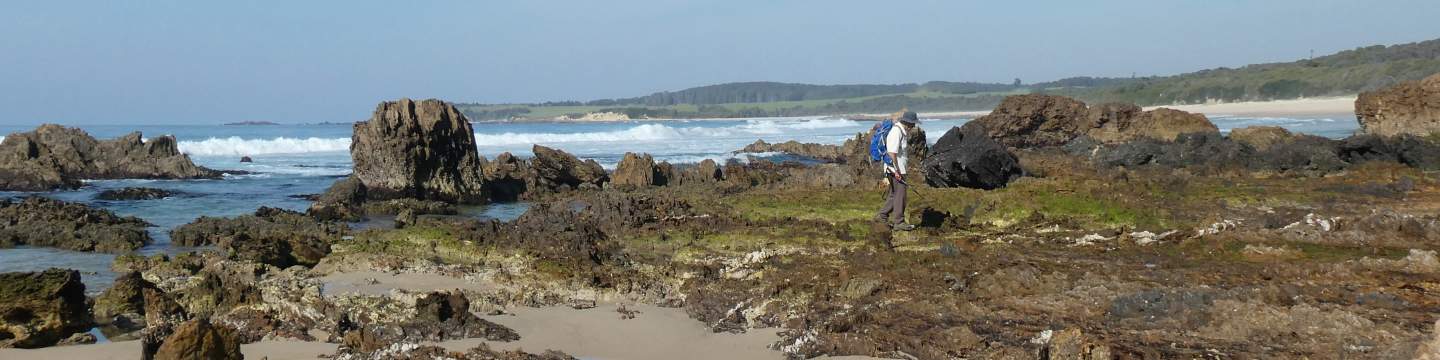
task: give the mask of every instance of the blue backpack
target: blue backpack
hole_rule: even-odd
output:
[[[870,143],[870,161],[880,161],[886,165],[891,165],[889,157],[887,156],[886,139],[894,125],[893,121],[886,119],[875,125],[872,129],[873,134]]]

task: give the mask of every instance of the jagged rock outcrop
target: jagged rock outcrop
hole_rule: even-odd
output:
[[[42,191],[79,188],[82,179],[120,179],[124,178],[175,179],[218,178],[222,173],[195,165],[186,155],[179,152],[175,138],[167,135],[143,141],[140,133],[136,132],[111,140],[98,140],[79,129],[46,123],[31,132],[14,133],[6,136],[0,144],[0,190],[25,191]]]
[[[342,342],[344,347],[362,352],[373,352],[395,343],[429,341],[434,342],[459,339],[482,338],[491,341],[512,341],[520,339],[519,335],[510,328],[479,318],[470,311],[470,303],[463,293],[438,291],[405,298],[413,303],[413,313],[406,311],[405,315],[414,314],[410,318],[395,322],[384,322],[377,319],[367,319],[362,315],[353,320],[347,317],[339,321],[338,330],[343,331]],[[356,325],[353,321],[370,321]]]
[[[202,217],[190,223],[177,227],[171,231],[172,244],[184,246],[218,245],[230,258],[250,260],[283,268],[296,265],[313,266],[322,258],[330,253],[330,244],[339,240],[348,230],[343,224],[323,223],[297,212],[274,208],[262,207],[254,215],[231,218]]]
[[[658,165],[649,154],[637,154],[626,152],[617,166],[615,171],[612,175],[609,184],[615,187],[625,189],[634,189],[655,186],[664,186],[668,184],[669,178],[674,173],[667,174],[662,168],[669,167],[669,164]]]
[[[121,253],[136,250],[152,241],[145,228],[151,225],[135,217],[121,217],[107,210],[41,197],[30,197],[20,201],[0,200],[0,248],[24,245],[52,247],[70,250]]]
[[[174,193],[163,189],[136,187],[126,187],[119,189],[112,189],[103,191],[96,195],[96,199],[115,201],[142,200],[147,200],[162,199],[174,195]]]
[[[354,164],[354,175],[367,190],[367,199],[380,200],[407,198],[465,203],[483,203],[486,199],[482,189],[483,183],[480,161],[472,128],[467,118],[451,104],[433,99],[420,101],[402,100],[380,103],[369,121],[355,123],[352,138],[351,153]]]
[[[1381,136],[1413,135],[1422,137],[1440,134],[1440,73],[1421,80],[1404,82],[1391,87],[1360,94],[1355,103],[1355,112],[1364,133]]]
[[[186,322],[175,328],[172,334],[165,338],[153,354],[153,360],[200,360],[243,359],[244,355],[240,351],[241,341],[236,330],[223,325],[212,324],[208,319],[200,318]]]
[[[530,180],[527,184],[527,191],[565,192],[570,190],[593,189],[600,189],[608,179],[608,175],[600,165],[593,160],[582,161],[573,155],[562,151],[535,144],[532,149],[535,156],[530,162]]]
[[[490,195],[491,201],[500,202],[511,202],[519,200],[528,189],[529,167],[528,162],[514,156],[508,152],[499,154],[492,162],[482,159],[482,163],[485,180],[485,192]]]
[[[34,348],[51,346],[75,333],[87,331],[93,325],[80,273],[75,270],[50,269],[43,272],[22,272],[0,273],[0,348]]]
[[[987,136],[988,133],[982,124],[972,123],[961,127],[953,128],[942,135],[921,165],[924,171],[926,184],[936,187],[962,187],[984,189],[993,189],[1005,186],[1011,181],[1023,175],[1018,158],[1006,148]]]
[[[706,159],[695,165],[680,171],[679,177],[686,183],[708,183],[723,180],[723,174],[720,165],[712,159]]]
[[[745,147],[738,152],[751,153],[757,153],[776,152],[802,156],[826,162],[844,162],[846,155],[842,146],[836,145],[829,145],[810,143],[802,143],[794,140],[773,144],[768,143],[763,140],[757,140],[757,141]]]
[[[100,325],[110,325],[125,331],[139,330],[150,324],[157,324],[172,319],[179,319],[185,317],[185,310],[168,294],[151,282],[142,278],[139,272],[129,272],[118,276],[113,285],[94,300],[93,312],[96,323]]]
[[[1081,136],[1087,136],[1101,143],[1113,144],[1145,139],[1164,141],[1175,141],[1181,134],[1194,133],[1217,133],[1218,129],[1202,115],[1170,109],[1160,109],[1145,111],[1134,105],[1113,103],[1103,104],[1091,107],[1077,100],[1061,96],[1031,94],[1008,97],[988,115],[977,118],[972,122],[980,124],[987,130],[990,137],[1009,147],[1016,148],[1029,148],[1061,146]]]

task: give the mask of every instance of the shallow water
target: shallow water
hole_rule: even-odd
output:
[[[104,140],[140,130],[144,136],[175,135],[181,150],[202,166],[225,170],[243,170],[255,173],[216,180],[117,180],[89,181],[79,190],[42,193],[0,192],[0,197],[46,196],[103,207],[122,215],[136,216],[156,225],[149,230],[155,242],[139,250],[139,254],[174,254],[198,249],[170,246],[168,230],[202,216],[234,216],[248,214],[263,206],[303,211],[310,202],[294,196],[321,193],[335,181],[351,173],[349,152],[351,125],[222,126],[218,125],[81,125],[90,134]],[[836,145],[873,126],[872,122],[810,117],[720,120],[680,120],[585,123],[474,123],[479,152],[490,159],[504,151],[529,158],[533,144],[555,147],[613,169],[625,152],[643,152],[675,164],[693,164],[706,159],[747,161],[752,155],[731,153],[759,139],[774,143],[792,140]],[[0,249],[0,272],[41,270],[52,267],[80,269],[89,292],[97,292],[109,286],[115,276],[108,268],[115,255],[35,248]],[[1347,136],[1359,128],[1352,115],[1339,114],[1332,116],[1281,118],[1210,116],[1223,133],[1237,127],[1256,125],[1282,126],[1293,131],[1337,138]],[[174,197],[158,200],[132,201],[99,201],[93,197],[102,190],[131,186],[155,187],[180,193]],[[524,203],[462,208],[462,215],[482,218],[513,219],[528,208]],[[921,123],[932,143],[951,127],[962,125],[969,119],[927,120]],[[32,130],[34,126],[0,126],[0,134]],[[252,156],[253,163],[239,163],[240,156]],[[783,155],[766,154],[762,156],[786,159]]]

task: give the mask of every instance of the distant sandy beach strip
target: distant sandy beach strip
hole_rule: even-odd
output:
[[[1329,116],[1353,114],[1355,96],[1342,97],[1313,98],[1290,100],[1187,105],[1170,105],[1145,107],[1145,111],[1160,108],[1168,108],[1213,116],[1273,117]],[[972,118],[986,115],[990,111],[956,111],[952,112],[921,112],[917,114],[923,119],[941,119]],[[861,119],[882,119],[890,116],[890,114],[858,114],[838,117]]]
[[[1210,116],[1223,115],[1269,117],[1307,116],[1353,114],[1356,96],[1343,97],[1315,98],[1261,102],[1248,102],[1213,104],[1189,105],[1177,105],[1146,107],[1146,110],[1163,107],[1190,112],[1200,113]]]

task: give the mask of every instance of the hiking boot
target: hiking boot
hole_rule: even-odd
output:
[[[903,223],[892,224],[892,230],[897,231],[910,231],[915,229],[915,226],[907,223]]]

